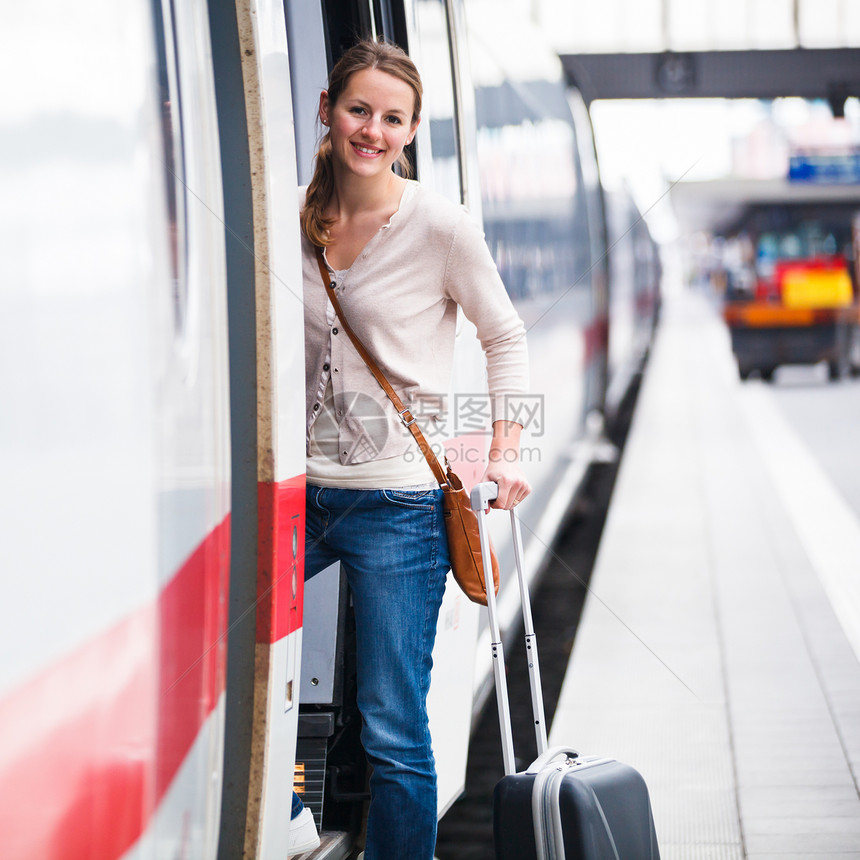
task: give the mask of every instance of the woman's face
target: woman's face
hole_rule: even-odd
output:
[[[415,99],[411,86],[398,78],[377,69],[364,69],[353,74],[336,103],[332,104],[326,91],[320,97],[320,119],[329,126],[333,157],[336,164],[357,176],[369,178],[386,174],[397,160],[405,146],[412,141],[419,121],[412,122]]]

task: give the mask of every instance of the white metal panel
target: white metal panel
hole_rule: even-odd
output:
[[[4,143],[0,157],[0,265],[3,269],[0,297],[0,391],[0,472],[3,476],[0,512],[4,598],[0,606],[0,652],[0,689],[8,688],[157,595],[153,431],[155,407],[150,370],[151,341],[147,327],[153,295],[161,288],[167,246],[154,232],[150,211],[157,206],[160,177],[148,156],[147,141],[156,134],[154,88],[148,72],[152,49],[146,3],[123,9],[102,1],[84,11],[53,2],[34,15],[25,7],[7,10],[0,38],[4,79],[13,83],[4,96]],[[35,44],[49,61],[24,76],[15,62],[33,64],[21,51]]]
[[[223,725],[225,704],[223,697],[201,729],[193,745],[154,816],[150,827],[134,845],[122,856],[121,860],[137,860],[181,857],[206,859],[215,857],[217,849],[218,823],[221,785],[220,760],[213,759],[212,749],[223,747]],[[211,782],[214,790],[208,797],[199,793],[198,776],[200,771],[211,767]],[[187,799],[193,796],[198,799],[198,808],[189,816],[187,808]]]
[[[471,603],[449,574],[448,582],[439,616],[436,643],[433,654],[433,667],[427,705],[437,773],[438,811],[440,817],[461,794],[465,786],[465,774],[471,729],[474,656],[478,632],[479,606]]]
[[[268,739],[267,762],[261,833],[257,856],[266,860],[283,860],[289,855],[287,850],[295,761],[295,750],[298,715],[297,698],[289,709],[285,709],[285,699],[276,695],[271,695],[271,704],[274,712]],[[298,678],[297,656],[301,653],[301,627],[272,645],[271,674],[272,679]],[[294,682],[291,689],[298,690],[298,684]]]
[[[177,231],[176,270],[171,273],[172,301],[161,307],[160,330],[163,334],[155,364],[159,417],[157,426],[160,578],[163,586],[177,582],[176,572],[230,512],[230,441],[223,194],[207,4],[201,0],[175,0],[162,4],[166,32],[174,44],[167,38],[168,66],[174,59],[176,80],[169,95],[173,140],[181,145],[181,165],[159,165],[183,201],[184,225],[166,225]],[[212,857],[216,851],[219,825],[223,759],[224,709],[222,701],[208,716],[163,801],[153,825],[157,857],[165,856],[165,845],[192,838],[191,856]],[[219,613],[229,591],[226,562],[212,554],[205,559],[207,574],[191,599],[198,604],[191,614],[169,615],[166,621],[185,630],[214,631],[217,652],[215,670],[223,681],[226,650],[226,614]],[[160,679],[163,691],[193,676],[194,661],[208,658],[205,653],[190,656],[191,666],[177,665],[168,652],[161,662],[180,675]],[[187,709],[202,709],[209,694],[207,672],[188,693]],[[179,637],[164,629],[161,652],[172,650]],[[179,726],[161,725],[160,734],[178,738]],[[168,112],[162,104],[162,121]],[[164,742],[170,750],[175,741]],[[200,635],[201,648],[208,647]]]
[[[271,576],[271,585],[263,600],[270,604],[262,616],[269,615],[266,631],[258,624],[257,663],[255,686],[254,754],[246,852],[260,858],[283,860],[287,853],[298,713],[297,698],[300,678],[301,624],[296,587],[290,596],[293,577],[281,566],[294,562],[298,544],[281,546],[279,541],[290,539],[282,521],[288,504],[303,528],[303,502],[290,482],[304,475],[304,398],[297,395],[304,387],[302,288],[298,216],[296,162],[284,3],[273,0],[241,0],[237,3],[252,162],[256,269],[258,388],[258,480],[262,491],[272,500],[270,514],[260,519],[261,575]],[[292,600],[288,630],[275,620]]]
[[[4,18],[2,61],[12,97],[4,101],[4,145],[0,154],[0,252],[9,273],[0,292],[0,364],[0,391],[6,417],[0,430],[4,590],[0,621],[0,676],[4,713],[19,716],[25,705],[42,702],[4,732],[16,742],[0,752],[0,776],[6,790],[17,768],[27,767],[28,783],[20,787],[30,818],[3,823],[4,845],[11,855],[34,834],[51,848],[44,858],[81,850],[105,854],[139,826],[153,840],[150,816],[158,783],[174,776],[161,766],[167,761],[186,775],[168,810],[182,828],[197,829],[214,846],[220,788],[221,710],[194,686],[183,729],[205,721],[196,741],[207,753],[182,760],[187,737],[158,715],[165,693],[165,633],[217,625],[221,580],[192,617],[167,617],[187,604],[165,601],[165,585],[228,514],[229,490],[223,254],[220,179],[205,2],[177,3],[177,29],[193,35],[177,53],[180,78],[190,104],[183,128],[194,147],[183,180],[200,195],[188,221],[188,312],[180,326],[170,238],[173,230],[165,200],[164,106],[158,89],[150,2],[117,4],[95,1],[73,9],[61,3],[17,7]],[[88,826],[67,834],[69,815],[77,814],[87,801]],[[208,667],[194,678],[218,687]],[[19,73],[39,57],[31,75]]]

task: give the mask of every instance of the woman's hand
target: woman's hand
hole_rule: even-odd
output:
[[[499,489],[498,497],[489,506],[500,509],[511,509],[530,494],[531,489],[519,465],[519,453],[521,425],[515,422],[498,420],[493,423],[493,436],[488,457],[488,464],[480,482],[496,482]]]

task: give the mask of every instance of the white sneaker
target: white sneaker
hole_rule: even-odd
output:
[[[310,809],[306,807],[297,816],[290,820],[288,849],[291,857],[297,854],[301,854],[315,849],[320,846],[320,838],[317,832],[312,813]]]

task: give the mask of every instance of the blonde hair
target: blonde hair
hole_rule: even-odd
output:
[[[333,68],[329,78],[328,93],[329,103],[332,107],[348,85],[350,78],[357,72],[369,69],[377,69],[404,81],[414,90],[413,124],[420,117],[423,88],[419,73],[409,56],[399,47],[391,43],[380,41],[364,40],[347,50]],[[305,202],[300,217],[302,231],[312,244],[321,247],[330,244],[329,231],[334,219],[324,217],[323,213],[334,192],[334,178],[330,132],[326,132],[320,143],[316,156],[314,174],[307,190]],[[404,150],[400,155],[397,163],[408,178],[413,174],[411,164]]]

